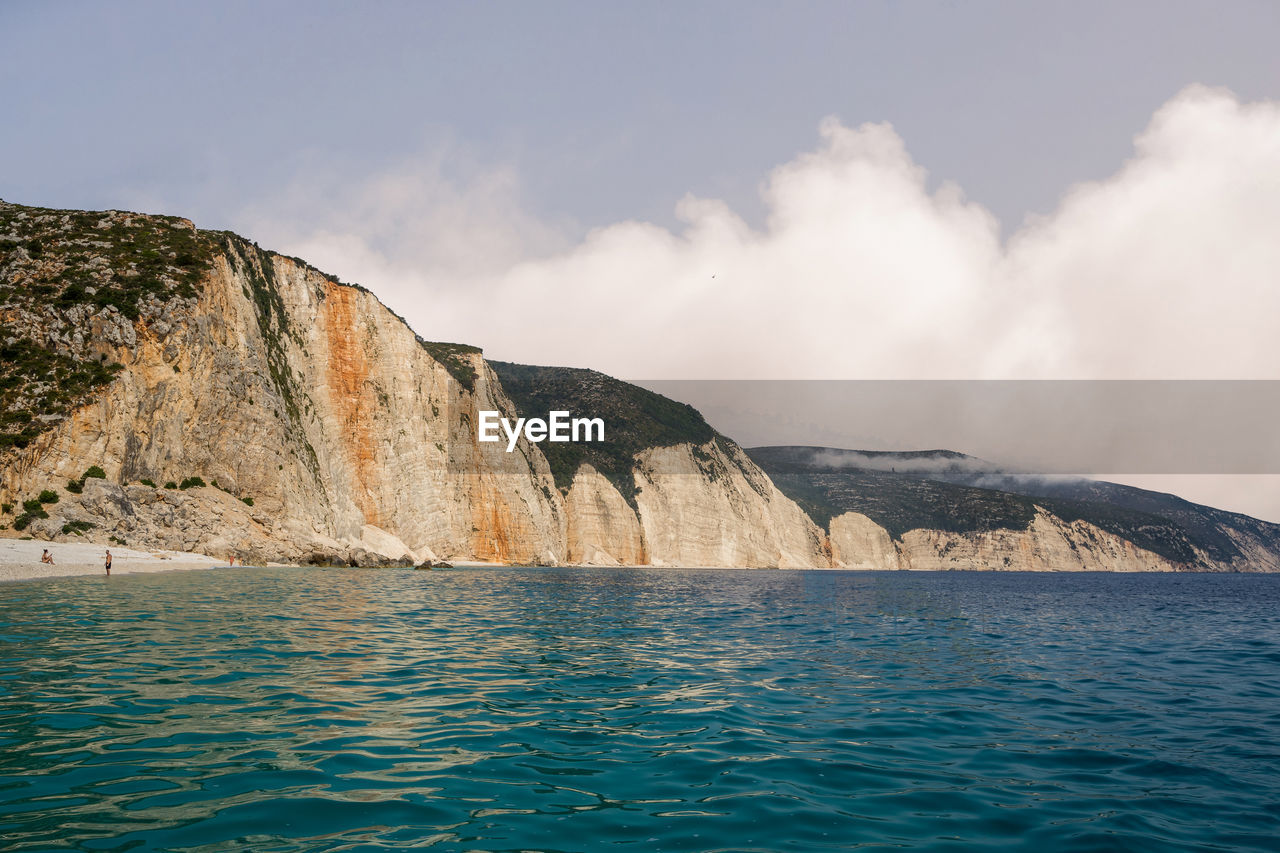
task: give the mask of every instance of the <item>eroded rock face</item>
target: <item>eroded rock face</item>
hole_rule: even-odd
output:
[[[566,531],[566,560],[572,564],[616,566],[621,565],[647,565],[649,561],[640,524],[635,512],[612,484],[589,464],[584,464],[577,472],[565,499]]]
[[[563,552],[561,510],[545,461],[538,453],[479,454],[473,435],[476,408],[502,408],[498,383],[478,382],[479,400],[426,351],[411,330],[367,292],[335,283],[299,263],[233,243],[217,259],[197,302],[186,313],[110,336],[111,356],[126,368],[94,401],[10,460],[2,491],[15,497],[66,485],[91,465],[102,466],[111,482],[178,482],[196,475],[227,490],[224,499],[196,501],[195,490],[181,492],[183,504],[200,505],[211,515],[200,523],[162,511],[175,497],[160,489],[158,504],[135,529],[103,524],[128,536],[130,544],[167,546],[177,538],[187,550],[224,548],[238,540],[216,521],[222,505],[254,520],[251,549],[285,560],[316,552],[337,557],[354,548],[393,559],[443,556],[521,562]],[[106,518],[96,487],[79,497],[66,492],[57,517],[70,517],[76,504],[98,520]],[[489,370],[478,352],[469,356],[471,369],[483,376]],[[149,505],[138,495],[127,506]],[[114,511],[123,519],[129,514],[122,504]],[[252,511],[238,499],[251,497]]]
[[[887,531],[862,514],[848,512],[831,520],[831,533],[834,565],[844,568],[871,569],[1053,571],[1181,571],[1190,568],[1146,550],[1081,520],[1068,522],[1040,509],[1027,530],[993,530],[961,533],[920,529],[905,532],[900,541],[893,541]]]
[[[82,495],[66,497],[48,508],[50,519],[33,521],[27,531],[32,535],[53,541],[89,541],[137,543],[146,547],[203,553],[219,558],[235,557],[243,562],[259,562],[278,558],[281,544],[272,536],[269,520],[229,494],[210,487],[186,490],[154,488],[141,485],[122,486],[103,480],[90,479],[84,483]],[[92,525],[86,529],[63,532],[69,521]]]
[[[734,445],[727,454],[717,441],[697,447],[689,445],[651,449],[640,456],[636,472],[637,496],[642,533],[652,566],[737,566],[755,568],[809,568],[830,566],[821,531],[796,504],[778,491],[770,479]]]
[[[759,568],[829,568],[822,532],[793,502],[778,492],[769,479],[734,445],[727,450],[715,441],[697,447],[688,444],[652,449],[642,455],[635,473],[637,510],[632,508],[612,484],[587,464],[579,470],[565,500],[568,562],[595,565],[716,566]]]
[[[902,568],[897,546],[890,537],[888,531],[863,514],[852,512],[847,512],[832,519],[829,526],[829,533],[832,551],[832,563],[835,567],[851,569],[897,569]]]
[[[586,465],[562,495],[538,446],[522,441],[514,452],[475,440],[479,410],[514,411],[480,351],[459,347],[445,364],[369,292],[336,283],[309,267],[229,238],[196,298],[152,306],[135,327],[109,311],[78,318],[90,346],[126,368],[92,401],[8,459],[0,484],[5,501],[21,500],[46,488],[59,489],[63,499],[32,533],[56,538],[68,520],[82,519],[96,526],[85,535],[137,545],[234,554],[243,559],[349,564],[455,559],[538,564],[737,566],[827,566],[819,531],[737,448],[727,453],[716,445],[656,449],[640,464],[638,514],[606,479]],[[93,465],[104,468],[108,480],[89,480],[81,496],[64,489]],[[163,489],[195,476],[218,488]],[[144,478],[162,488],[130,485]]]
[[[936,531],[907,531],[899,549],[904,567],[918,570],[987,569],[1018,571],[1175,571],[1187,568],[1082,521],[1067,522],[1039,509],[1030,527],[1024,531],[999,530],[959,534]]]

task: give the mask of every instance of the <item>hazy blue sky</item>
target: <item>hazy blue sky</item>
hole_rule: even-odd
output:
[[[819,119],[835,114],[847,125],[889,120],[930,176],[954,180],[1011,228],[1029,211],[1049,212],[1068,184],[1110,175],[1154,110],[1189,82],[1227,86],[1245,101],[1280,95],[1280,4],[1272,2],[841,2],[574,3],[58,2],[7,0],[0,4],[0,198],[41,205],[98,208],[153,203],[212,227],[245,227],[240,211],[286,186],[305,167],[357,179],[400,159],[430,152],[458,179],[497,163],[514,166],[531,212],[576,230],[632,217],[669,224],[674,203],[686,192],[725,199],[751,221],[761,215],[756,189],[769,169],[811,146]]]

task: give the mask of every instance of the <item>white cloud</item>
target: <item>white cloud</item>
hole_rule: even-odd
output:
[[[792,378],[895,374],[943,363],[985,317],[973,297],[984,290],[1000,251],[995,219],[949,186],[932,195],[925,191],[925,173],[910,160],[900,139],[886,124],[849,129],[829,119],[822,124],[822,147],[775,170],[763,191],[769,212],[763,231],[755,232],[722,202],[686,196],[676,208],[684,229],[676,232],[645,223],[624,222],[594,231],[569,252],[513,268],[496,282],[497,312],[525,319],[525,333],[500,342],[503,356],[546,363],[588,364],[621,376]]]
[[[1280,109],[1273,103],[1240,104],[1229,92],[1191,86],[1160,109],[1135,141],[1135,155],[1107,180],[1072,187],[1055,214],[1023,226],[1002,243],[995,218],[949,183],[929,193],[926,174],[887,123],[848,128],[831,118],[821,122],[819,147],[775,169],[762,188],[768,219],[756,232],[721,201],[686,196],[676,207],[680,230],[630,220],[596,229],[570,246],[564,228],[529,215],[511,169],[477,170],[466,181],[445,180],[440,156],[406,164],[352,187],[327,178],[300,180],[291,195],[248,217],[256,237],[380,293],[426,337],[477,342],[495,356],[534,363],[587,365],[626,377],[820,378],[923,377],[1273,377],[1280,368],[1274,325],[1280,306],[1275,274],[1280,265]]]
[[[1280,316],[1280,238],[1280,105],[1273,103],[1240,104],[1230,93],[1195,85],[1162,107],[1135,141],[1135,155],[1110,180],[1073,187],[1053,216],[1025,227],[1009,241],[1004,272],[1011,294],[1021,291],[1035,308],[1035,330],[1054,341],[1054,351],[1044,353],[1048,373],[1089,378],[1104,376],[1148,378],[1280,378],[1280,342],[1275,333],[1275,317]]]

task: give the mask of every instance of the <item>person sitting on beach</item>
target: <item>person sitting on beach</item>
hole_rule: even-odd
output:
[[[46,548],[43,552],[41,559],[41,562],[50,565],[55,565],[55,563],[52,555]]]

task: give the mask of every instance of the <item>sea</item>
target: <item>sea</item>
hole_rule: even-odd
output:
[[[1032,574],[467,567],[434,571],[247,567],[212,571],[71,578],[0,585],[0,849],[7,851],[387,851],[687,851],[954,850],[1123,851],[1280,850],[1280,576],[1240,574]]]

